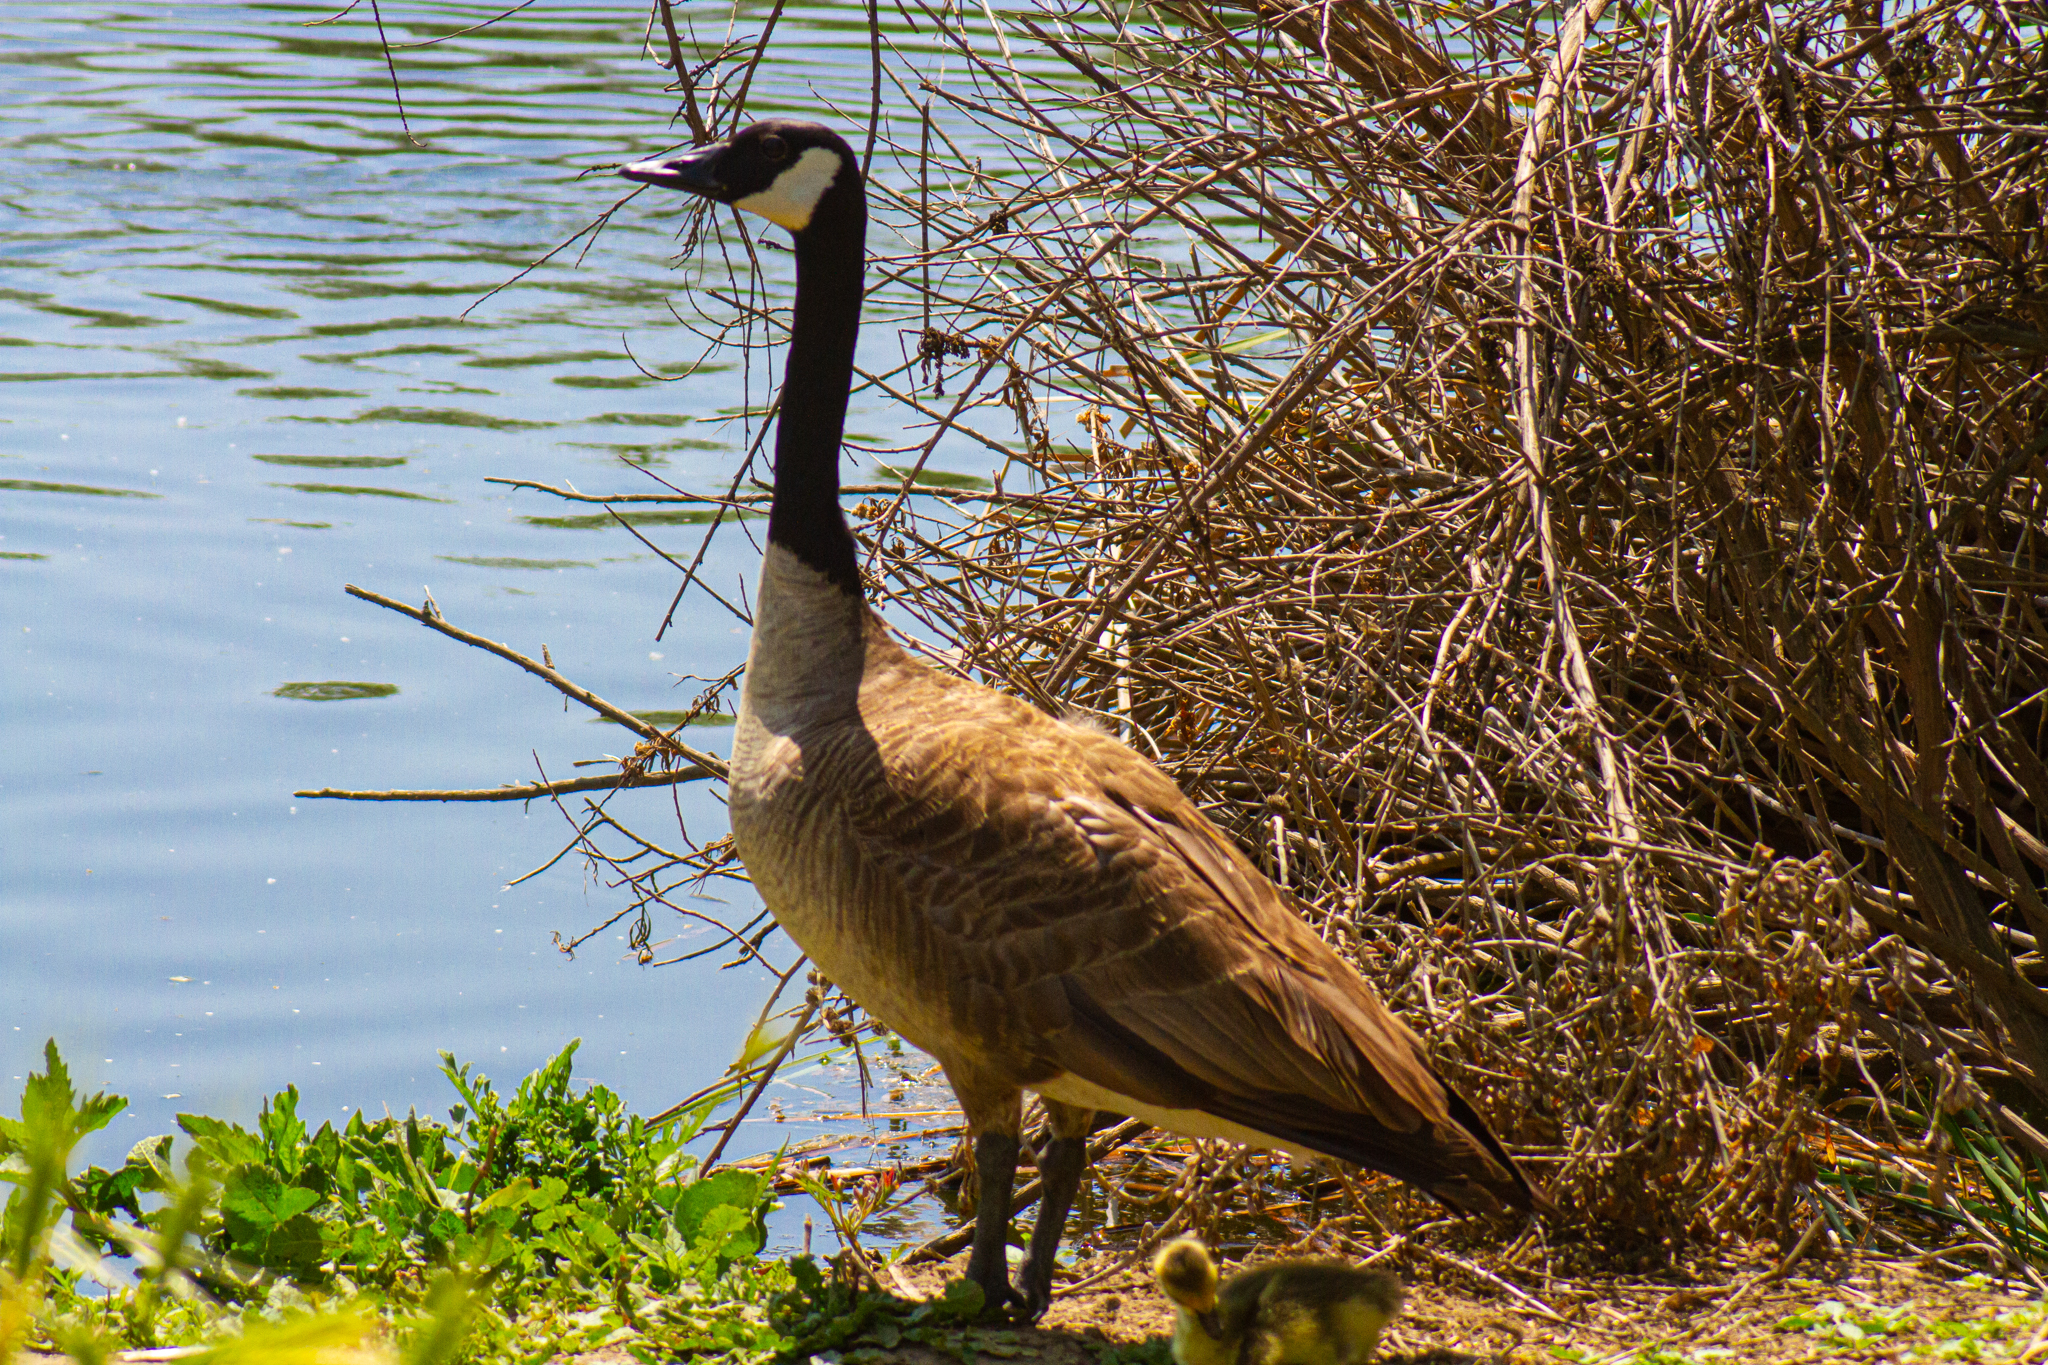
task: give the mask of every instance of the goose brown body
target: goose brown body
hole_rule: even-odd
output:
[[[914,661],[866,606],[771,544],[734,750],[730,801],[737,847],[766,903],[822,969],[870,1012],[941,1061],[974,1126],[1010,1122],[1022,1088],[1073,1107],[1135,1114],[1176,1129],[1344,1159],[1399,1175],[1464,1211],[1530,1206],[1530,1192],[1490,1133],[1431,1071],[1419,1041],[1162,771],[1117,740]]]
[[[728,783],[735,843],[759,894],[791,938],[863,1008],[940,1061],[974,1132],[982,1195],[970,1272],[995,1304],[1018,1300],[1028,1316],[1044,1310],[1058,1241],[1096,1110],[1132,1115],[1173,1130],[1340,1158],[1406,1179],[1460,1210],[1531,1209],[1540,1200],[1478,1117],[1431,1071],[1421,1044],[1345,961],[1308,929],[1289,896],[1266,879],[1159,769],[1115,739],[919,663],[893,641],[862,595],[851,536],[838,505],[838,454],[858,323],[864,202],[858,165],[842,141],[817,125],[771,121],[669,162],[640,162],[623,173],[763,213],[795,234],[799,286],[777,436],[775,495]],[[1046,1193],[1019,1288],[1007,1286],[1004,1249],[1024,1089],[1046,1100],[1053,1138],[1038,1158]]]

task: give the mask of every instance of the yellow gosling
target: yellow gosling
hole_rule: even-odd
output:
[[[1403,1293],[1398,1280],[1390,1273],[1364,1270],[1337,1261],[1276,1261],[1249,1268],[1220,1283],[1213,1257],[1199,1241],[1183,1238],[1162,1249],[1153,1268],[1161,1292],[1177,1307],[1177,1322],[1171,1350],[1177,1365],[1359,1365],[1370,1357],[1386,1324],[1399,1312]]]

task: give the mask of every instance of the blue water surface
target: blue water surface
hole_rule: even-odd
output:
[[[53,1036],[83,1084],[133,1101],[87,1155],[105,1163],[189,1110],[250,1121],[263,1095],[295,1083],[307,1116],[444,1110],[454,1097],[436,1073],[443,1048],[508,1085],[580,1036],[579,1070],[651,1113],[710,1080],[742,1045],[769,977],[722,954],[658,971],[637,965],[619,924],[569,957],[554,945],[617,912],[625,900],[573,857],[513,888],[507,882],[556,855],[569,830],[551,805],[372,805],[293,798],[296,789],[475,788],[563,775],[632,741],[517,669],[342,593],[349,582],[417,604],[430,593],[451,622],[554,663],[600,695],[631,709],[678,708],[745,657],[745,625],[694,594],[664,639],[654,637],[678,575],[618,527],[568,528],[531,521],[593,510],[484,482],[493,475],[602,491],[723,490],[757,430],[739,413],[769,397],[771,366],[726,354],[674,384],[641,372],[681,373],[705,355],[699,329],[729,316],[701,289],[733,287],[719,264],[676,267],[678,206],[649,196],[620,210],[603,233],[514,278],[619,200],[621,183],[587,169],[687,142],[643,43],[646,10],[606,0],[542,0],[489,30],[397,53],[412,138],[402,128],[367,9],[321,27],[327,6],[220,1],[160,8],[89,0],[15,0],[0,69],[10,110],[0,172],[0,1078],[10,1100]],[[857,8],[790,6],[748,111],[866,112],[869,48]],[[653,835],[716,838],[726,827],[716,791],[704,786],[619,794],[611,809]],[[494,2],[384,5],[393,42],[417,43],[500,13]],[[705,578],[732,597],[758,561],[748,534],[725,533],[705,558]],[[288,683],[375,683],[392,694],[326,702],[276,695]],[[658,525],[648,536],[687,560],[702,528]],[[669,955],[712,931],[674,919],[654,925]],[[704,908],[745,919],[758,907],[743,885]],[[787,1093],[844,1110],[830,1074]],[[786,254],[768,252],[763,287],[786,302]],[[730,729],[694,727],[693,743],[723,753]],[[698,5],[683,16],[722,26],[725,8]],[[870,404],[853,424],[901,421]]]

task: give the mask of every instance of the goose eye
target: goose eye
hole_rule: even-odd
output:
[[[780,162],[786,158],[788,149],[784,140],[779,136],[771,134],[761,138],[758,145],[761,152],[769,161]]]

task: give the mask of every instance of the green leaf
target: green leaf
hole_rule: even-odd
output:
[[[72,1199],[76,1206],[90,1212],[102,1214],[123,1211],[138,1220],[143,1214],[136,1196],[143,1190],[139,1173],[129,1168],[111,1172],[93,1165],[72,1180]]]
[[[330,1180],[341,1183],[338,1178],[344,1157],[341,1138],[330,1123],[324,1122],[306,1145],[305,1156],[308,1162],[328,1174]]]
[[[516,1209],[536,1203],[536,1188],[529,1178],[521,1176],[493,1193],[476,1206],[476,1212],[480,1214],[501,1209]]]
[[[89,1212],[105,1215],[120,1211],[139,1221],[144,1216],[138,1197],[144,1193],[164,1193],[172,1190],[175,1185],[168,1158],[173,1139],[172,1135],[158,1135],[136,1143],[119,1169],[110,1172],[97,1167],[90,1167],[72,1181],[71,1199],[75,1206]]]
[[[796,1288],[805,1300],[818,1299],[825,1291],[824,1278],[814,1259],[806,1254],[790,1259],[789,1269]]]
[[[20,1126],[12,1131],[19,1134],[24,1147],[33,1145],[40,1139],[50,1141],[59,1151],[67,1154],[80,1138],[102,1127],[127,1106],[127,1099],[100,1092],[81,1100],[72,1087],[68,1071],[53,1037],[45,1042],[45,1072],[28,1076],[22,1096]]]
[[[1282,328],[1261,333],[1257,335],[1227,343],[1218,348],[1224,354],[1239,354],[1276,341],[1290,339],[1294,334],[1291,329]]]
[[[729,1068],[729,1072],[736,1073],[744,1071],[761,1057],[781,1044],[787,1038],[792,1021],[779,1019],[765,1022],[751,1032],[743,1044],[741,1051]]]
[[[223,1210],[242,1219],[253,1226],[267,1231],[312,1208],[321,1199],[317,1192],[299,1187],[286,1185],[274,1171],[262,1167],[244,1166],[232,1170],[224,1183],[221,1199]]]
[[[196,1148],[213,1165],[222,1169],[245,1164],[262,1164],[266,1155],[260,1141],[235,1124],[205,1115],[178,1114],[176,1118],[179,1125],[194,1141]]]
[[[258,1131],[276,1166],[282,1170],[295,1170],[300,1163],[301,1148],[306,1132],[305,1125],[295,1113],[300,1094],[294,1085],[263,1103],[258,1120]]]
[[[9,1120],[0,1132],[0,1155],[9,1158],[0,1165],[0,1178],[20,1187],[19,1193],[9,1197],[4,1212],[4,1233],[17,1279],[28,1276],[65,1179],[69,1157],[80,1138],[102,1127],[126,1106],[126,1099],[101,1092],[80,1101],[53,1038],[45,1046],[45,1071],[29,1075],[22,1094],[19,1120]]]
[[[265,1264],[290,1270],[303,1280],[314,1276],[325,1257],[321,1225],[303,1213],[292,1216],[277,1227],[263,1240],[262,1257]]]
[[[767,1179],[759,1173],[726,1168],[694,1182],[685,1188],[675,1204],[674,1219],[678,1231],[693,1247],[704,1233],[706,1220],[715,1208],[737,1208],[751,1217],[758,1213],[767,1193]]]
[[[748,1210],[730,1205],[719,1205],[707,1211],[690,1243],[692,1251],[701,1256],[722,1261],[752,1255],[760,1249],[760,1240],[755,1234],[754,1219]]]
[[[609,1252],[620,1249],[623,1245],[618,1235],[602,1218],[588,1214],[581,1214],[574,1219],[575,1226],[594,1244],[601,1250]]]
[[[149,1179],[156,1182],[148,1188],[168,1190],[177,1182],[170,1163],[170,1158],[175,1136],[171,1134],[160,1134],[140,1140],[131,1146],[123,1167],[147,1171]]]
[[[962,1320],[973,1320],[979,1318],[985,1306],[985,1293],[977,1282],[963,1277],[948,1282],[944,1291],[942,1302],[948,1310]]]

